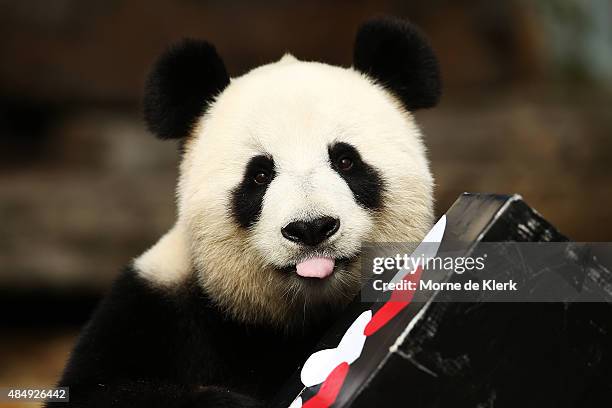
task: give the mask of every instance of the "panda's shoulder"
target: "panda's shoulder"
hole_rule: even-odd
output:
[[[214,313],[210,303],[205,297],[197,298],[186,287],[173,290],[157,287],[138,274],[134,267],[130,266],[124,269],[115,280],[109,291],[100,303],[87,324],[82,330],[63,377],[63,383],[87,383],[108,381],[109,378],[125,378],[154,376],[173,371],[176,367],[177,357],[190,352],[197,352],[196,348],[186,341],[185,327],[211,327],[211,324],[194,324],[194,319],[210,318]],[[200,333],[194,333],[204,348],[210,349],[212,342]],[[203,358],[195,358],[199,363]]]
[[[116,342],[125,345],[143,343],[155,345],[159,339],[168,338],[168,333],[176,332],[177,328],[183,326],[196,319],[211,317],[215,312],[212,304],[207,297],[194,294],[187,283],[171,288],[161,287],[141,276],[133,266],[127,266],[118,276],[98,306],[84,331],[84,337],[95,340],[100,340],[110,347]]]
[[[222,315],[222,311],[216,307],[212,301],[200,287],[194,279],[189,278],[172,286],[162,285],[142,274],[134,265],[128,265],[120,274],[101,303],[99,309],[106,312],[115,321],[123,319],[129,321],[137,319],[140,326],[144,323],[161,324],[174,326],[187,319],[204,320],[213,320]]]

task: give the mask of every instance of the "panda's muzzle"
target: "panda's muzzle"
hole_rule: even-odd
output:
[[[335,234],[339,230],[340,224],[340,220],[329,216],[325,216],[307,221],[294,221],[281,228],[281,234],[288,240],[302,245],[311,246],[317,246]]]

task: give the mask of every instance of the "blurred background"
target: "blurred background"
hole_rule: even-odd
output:
[[[148,247],[172,225],[175,216],[174,193],[178,155],[174,143],[157,141],[144,130],[140,112],[140,98],[144,77],[153,60],[169,44],[187,36],[207,39],[215,44],[233,77],[258,65],[276,60],[288,50],[299,58],[350,66],[355,28],[366,18],[383,13],[407,17],[425,30],[440,59],[445,88],[441,106],[415,115],[423,128],[437,184],[436,213],[442,214],[462,191],[518,193],[571,239],[585,241],[612,241],[612,3],[607,0],[520,0],[342,1],[334,2],[182,0],[164,2],[131,0],[0,0],[0,307],[0,386],[50,386],[56,381],[79,328],[106,287],[123,266]]]

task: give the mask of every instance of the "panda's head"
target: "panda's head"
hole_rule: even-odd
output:
[[[407,22],[388,18],[369,21],[357,31],[353,67],[345,68],[314,62],[305,62],[288,55],[278,61],[255,69],[240,77],[230,79],[213,45],[190,39],[170,49],[160,59],[151,73],[145,96],[145,115],[149,128],[161,139],[181,139],[183,152],[178,189],[178,220],[175,229],[183,237],[171,239],[184,245],[169,257],[182,253],[189,259],[181,264],[193,270],[210,297],[240,320],[285,323],[293,319],[301,321],[309,314],[346,303],[358,292],[361,276],[358,258],[363,241],[420,241],[432,222],[432,180],[420,133],[411,111],[436,105],[441,89],[436,57],[422,35]]]

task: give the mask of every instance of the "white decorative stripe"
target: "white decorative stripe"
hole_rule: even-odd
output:
[[[303,384],[309,387],[322,383],[328,376],[335,367],[344,362],[351,364],[361,355],[366,338],[364,331],[366,326],[370,321],[372,317],[372,310],[367,310],[360,315],[353,323],[345,333],[337,347],[332,349],[327,349],[321,350],[311,355],[305,363],[301,371],[301,380]]]

